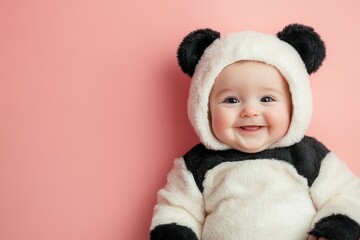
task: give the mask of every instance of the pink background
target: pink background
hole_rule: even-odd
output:
[[[186,102],[190,80],[178,68],[175,55],[178,44],[187,33],[198,28],[210,27],[223,33],[252,29],[274,34],[289,23],[298,22],[313,26],[327,42],[328,56],[323,66],[312,78],[315,110],[309,134],[317,137],[344,160],[356,174],[360,176],[360,162],[357,152],[360,148],[360,102],[359,85],[360,1],[302,1],[276,0],[270,1],[200,0],[192,1],[72,0],[53,1],[45,0],[1,0],[0,5],[0,239],[9,240],[109,240],[122,239],[133,240],[148,239],[148,231],[157,190],[162,187],[175,157],[180,156],[198,141],[187,119]]]

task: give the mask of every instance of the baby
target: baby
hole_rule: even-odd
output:
[[[290,240],[323,239],[334,240],[356,240],[360,238],[360,180],[338,159],[336,155],[315,139],[304,135],[310,123],[312,108],[312,100],[309,79],[309,74],[314,73],[321,65],[325,57],[325,46],[319,35],[310,27],[297,24],[287,26],[275,36],[251,31],[237,32],[221,38],[219,33],[210,29],[197,30],[185,37],[178,50],[178,60],[183,71],[192,77],[188,106],[189,118],[201,142],[183,156],[175,160],[174,166],[169,174],[166,186],[159,191],[151,227],[150,240]]]

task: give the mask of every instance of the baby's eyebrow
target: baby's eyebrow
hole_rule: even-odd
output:
[[[231,92],[235,90],[231,88],[226,88],[224,89],[223,89],[217,93],[216,94],[215,96],[218,96],[227,92]]]
[[[271,87],[261,87],[262,90],[267,91],[272,91],[277,93],[281,95],[284,95],[284,92],[281,90]]]

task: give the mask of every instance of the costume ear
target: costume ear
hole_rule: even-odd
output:
[[[218,38],[220,38],[220,33],[217,32],[210,29],[199,29],[188,34],[183,40],[180,44],[177,53],[178,62],[183,72],[187,74],[192,77],[194,73],[196,65],[197,65],[206,48],[214,41]]]
[[[288,43],[294,47],[300,55],[306,67],[309,74],[316,72],[321,65],[326,55],[326,50],[325,45],[318,33],[315,32],[313,28],[304,25],[298,24],[291,24],[287,26],[281,31],[277,33],[278,38]]]

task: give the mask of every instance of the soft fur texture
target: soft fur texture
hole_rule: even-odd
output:
[[[314,223],[318,222],[322,219],[334,213],[340,213],[347,216],[360,223],[360,179],[353,173],[349,169],[344,162],[340,161],[338,157],[332,152],[329,152],[321,162],[321,166],[318,177],[316,179],[310,189],[310,193],[314,203],[318,210],[317,214],[314,219]]]
[[[209,29],[202,29],[192,32],[185,37],[178,49],[178,62],[184,72],[193,77],[188,102],[188,114],[191,122],[202,143],[208,148],[216,150],[223,150],[231,148],[220,142],[213,136],[208,119],[208,99],[212,87],[218,75],[224,67],[237,61],[245,60],[260,61],[275,66],[288,82],[292,96],[293,110],[292,122],[288,134],[270,148],[289,146],[300,141],[308,127],[312,112],[312,99],[308,74],[316,71],[321,65],[325,57],[325,46],[319,35],[310,27],[298,24],[292,24],[285,27],[277,36],[248,31],[233,33],[223,37],[216,31]]]
[[[188,170],[193,174],[196,184],[202,193],[204,189],[203,182],[208,171],[225,162],[234,162],[245,161],[251,159],[279,159],[294,166],[299,175],[300,175],[307,179],[308,186],[311,187],[316,178],[318,177],[321,164],[321,162],[330,151],[325,146],[315,139],[310,137],[304,137],[300,142],[289,147],[270,149],[257,153],[246,153],[231,149],[222,151],[218,151],[206,149],[204,145],[199,144],[194,147],[183,156]]]
[[[202,226],[204,222],[205,214],[203,198],[201,193],[194,182],[193,175],[188,171],[182,157],[174,161],[174,167],[168,175],[166,186],[158,192],[157,204],[154,210],[154,216],[151,225],[151,230],[154,230],[156,227],[164,224],[175,223],[181,226],[185,226],[193,231],[199,239],[201,238]]]
[[[210,29],[202,29],[189,33],[184,39],[180,45],[178,49],[177,54],[178,62],[182,70],[191,77],[194,75],[195,68],[205,49],[214,41],[220,37],[220,33],[217,32]]]
[[[357,240],[360,236],[360,181],[336,155],[315,139],[304,136],[310,122],[312,110],[312,99],[308,72],[312,73],[318,69],[325,57],[325,47],[319,36],[312,28],[297,24],[293,24],[284,28],[277,36],[250,31],[238,32],[222,37],[215,31],[208,29],[196,31],[189,34],[180,45],[178,52],[179,63],[186,74],[193,76],[188,101],[188,112],[190,120],[202,143],[196,146],[182,157],[177,159],[168,177],[166,186],[158,192],[158,198],[151,225],[151,240],[259,240],[307,240],[309,232],[318,237],[325,237],[331,240]],[[218,75],[225,66],[241,60],[261,61],[277,68],[287,81],[292,98],[293,112],[290,126],[287,134],[268,149],[261,152],[249,154],[234,150],[216,139],[211,130],[209,119],[208,100],[213,85]]]
[[[151,230],[150,239],[151,240],[180,240],[184,239],[189,240],[198,240],[198,239],[195,234],[192,230],[186,227],[178,225],[174,223],[170,224],[166,224],[157,226],[152,232]]]
[[[277,33],[278,38],[288,43],[294,47],[300,55],[306,66],[307,70],[309,74],[313,73],[318,70],[326,56],[326,52],[325,45],[318,33],[315,32],[313,28],[299,24],[292,24],[285,27],[281,32]]]
[[[198,239],[211,240],[225,239],[230,240],[253,240],[257,239],[268,240],[306,240],[309,232],[322,236],[342,236],[334,239],[356,240],[347,236],[359,236],[356,229],[360,228],[360,181],[335,155],[314,139],[307,137],[296,146],[275,149],[267,153],[245,154],[248,159],[242,159],[243,153],[231,150],[225,151],[215,151],[195,148],[185,155],[186,163],[183,158],[176,159],[174,168],[169,174],[166,187],[159,192],[159,198],[156,206],[151,229],[158,234],[167,234],[168,228],[158,227],[174,223],[179,226],[171,225],[179,232],[183,231],[182,225],[194,232]],[[329,221],[325,219],[334,214],[340,214],[347,217]],[[195,168],[188,166],[193,166],[203,163],[203,167]],[[333,229],[326,228],[330,223]],[[304,167],[303,162],[307,162],[308,166]],[[314,182],[309,185],[309,180]],[[343,219],[351,219],[344,222]],[[240,156],[237,161],[236,155]],[[179,238],[183,240],[188,238]]]
[[[328,217],[322,219],[316,224],[314,229],[309,233],[317,237],[324,237],[328,240],[358,240],[360,235],[360,230],[359,225],[355,221],[348,217],[344,215],[340,214],[335,214]]]
[[[221,142],[213,135],[209,121],[208,114],[208,101],[211,90],[216,78],[225,66],[241,60],[251,60],[264,62],[275,66],[285,78],[288,82],[292,97],[293,111],[291,124],[287,135],[282,139],[271,146],[271,148],[289,146],[301,140],[310,122],[312,111],[312,99],[309,78],[303,61],[295,49],[287,43],[278,39],[276,36],[255,32],[246,31],[237,33],[230,34],[215,41],[206,49],[197,66],[192,80],[188,102],[188,112],[189,118],[193,126],[201,141],[207,148],[215,150],[222,150],[229,149],[229,146]]]

